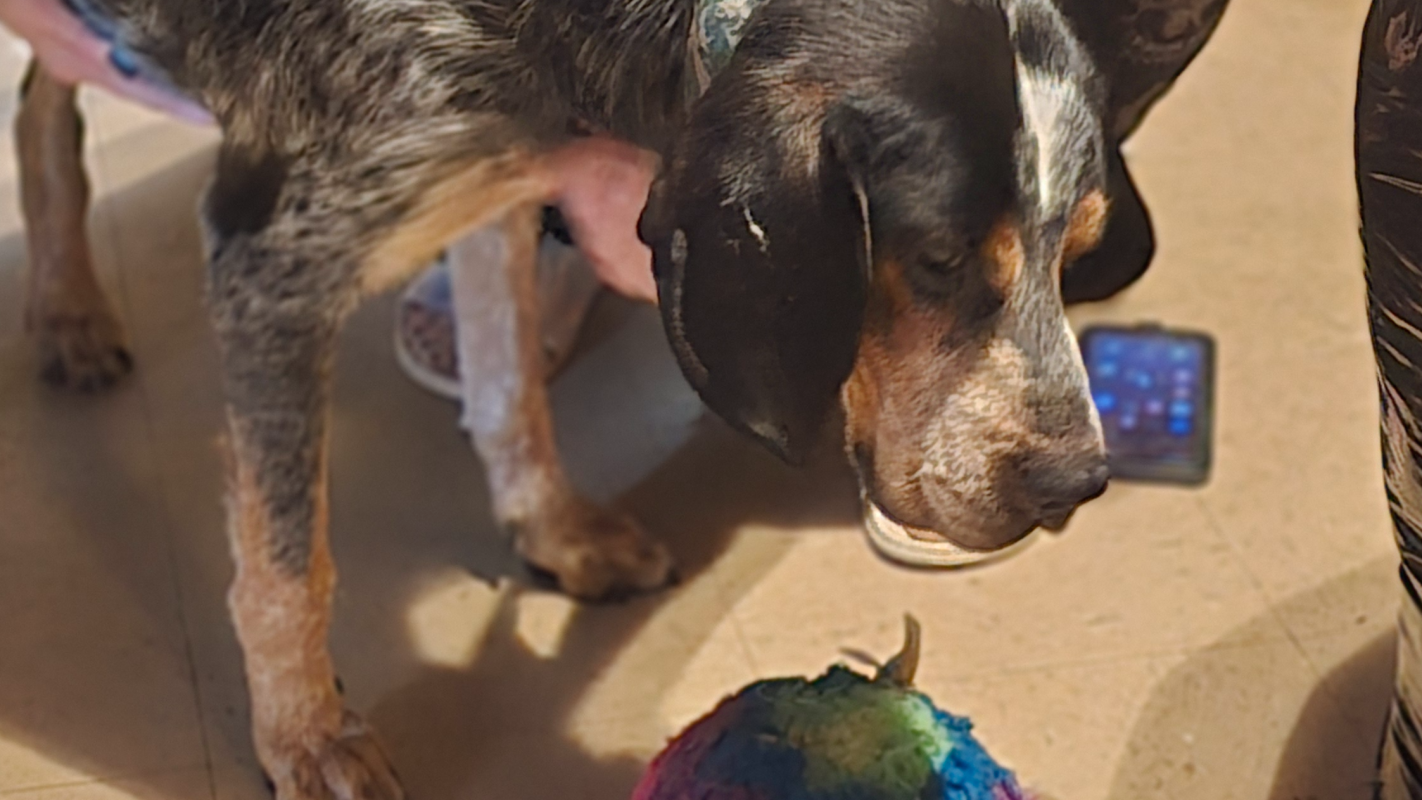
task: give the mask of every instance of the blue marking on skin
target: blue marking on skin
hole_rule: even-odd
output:
[[[115,45],[111,50],[109,59],[112,66],[126,77],[134,79],[139,77],[141,68],[131,52],[119,45]]]
[[[62,0],[70,12],[85,25],[92,34],[110,45],[109,62],[116,70],[129,79],[146,83],[183,98],[192,99],[188,94],[176,87],[165,72],[121,40],[121,29],[118,23],[104,10],[90,0]]]

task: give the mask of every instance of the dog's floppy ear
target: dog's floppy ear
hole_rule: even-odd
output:
[[[715,86],[701,102],[675,157],[655,186],[641,224],[642,237],[652,247],[665,327],[684,374],[710,408],[793,464],[802,461],[816,441],[855,362],[865,302],[869,253],[867,203],[860,183],[820,110],[792,119],[765,94],[752,112],[721,100]],[[748,86],[723,87],[728,95],[745,97]]]
[[[1108,196],[1110,212],[1101,241],[1095,249],[1083,255],[1064,269],[1062,277],[1062,300],[1068,304],[1103,300],[1123,290],[1142,276],[1153,258],[1155,247],[1153,228],[1149,214],[1118,149],[1112,149],[1108,155],[1106,192]]]

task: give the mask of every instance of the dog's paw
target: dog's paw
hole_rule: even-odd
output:
[[[42,310],[31,315],[31,331],[37,349],[41,377],[47,382],[58,387],[76,391],[93,392],[109,387],[133,370],[133,362],[126,345],[123,329],[111,312],[100,301],[94,308],[61,311]]]
[[[263,750],[268,779],[273,787],[276,800],[404,800],[405,793],[385,753],[368,724],[355,714],[345,711],[339,734],[333,737],[314,737],[302,743],[259,743],[259,749]]]
[[[661,544],[648,537],[639,524],[629,516],[604,509],[578,498],[515,527],[515,547],[534,574],[545,576],[563,592],[578,599],[593,601],[610,601],[664,587],[673,580],[673,564],[670,554]]]

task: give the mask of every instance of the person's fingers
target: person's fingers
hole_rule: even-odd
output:
[[[558,200],[575,240],[604,283],[620,293],[635,299],[657,302],[656,282],[651,274],[651,251],[638,238],[637,225],[655,169],[656,157],[628,144],[605,138],[595,137],[575,141],[552,156],[551,163],[558,187]]]
[[[74,83],[92,84],[120,97],[196,125],[215,125],[214,118],[205,108],[165,87],[151,83],[139,77],[130,77],[119,71],[112,63],[110,47],[95,40],[81,40],[60,51],[61,71],[56,71],[49,63],[45,64],[59,79]]]
[[[63,82],[74,84],[92,80],[106,69],[109,45],[92,34],[81,22],[63,9],[58,3],[33,0],[17,0],[17,8],[24,8],[21,18],[7,21],[31,46],[36,56],[51,75]]]
[[[655,302],[657,298],[656,284],[652,274],[651,252],[637,236],[637,222],[641,209],[641,202],[629,203],[617,198],[585,193],[577,193],[563,197],[562,208],[574,239],[602,281],[617,291],[631,298]]]
[[[621,241],[610,241],[595,234],[579,236],[577,230],[583,226],[575,226],[574,237],[579,238],[580,248],[602,281],[610,287],[629,298],[653,302],[657,302],[657,289],[651,268],[651,252],[634,237]]]
[[[70,84],[93,84],[119,96],[194,124],[211,125],[214,121],[210,113],[199,105],[165,88],[135,77],[129,77],[114,66],[112,59],[113,47],[93,34],[78,20],[54,3],[37,2],[33,0],[7,0],[26,4],[19,20],[5,19],[18,33],[29,41],[35,54],[46,70],[59,81]]]

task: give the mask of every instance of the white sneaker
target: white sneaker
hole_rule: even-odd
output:
[[[869,541],[876,551],[889,560],[908,566],[926,568],[960,568],[1003,559],[1019,553],[1035,541],[1039,534],[1036,530],[1007,547],[992,551],[979,551],[961,547],[929,531],[920,531],[893,520],[866,497],[862,499],[864,514],[864,528]]]
[[[461,397],[451,279],[447,260],[442,256],[412,281],[403,293],[397,310],[394,340],[397,360],[410,379],[430,392],[456,402]],[[541,339],[544,347],[546,377],[554,376],[572,353],[582,327],[601,288],[597,277],[574,247],[549,234],[543,237],[538,258],[538,283],[541,312]]]

